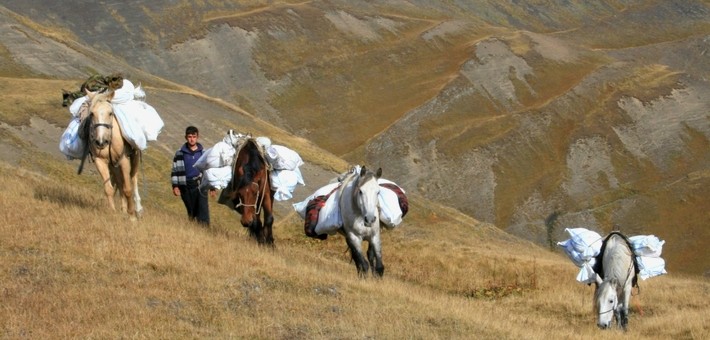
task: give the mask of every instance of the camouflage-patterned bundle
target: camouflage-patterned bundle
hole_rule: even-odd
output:
[[[114,91],[123,87],[123,76],[119,73],[115,73],[105,76],[98,74],[91,75],[80,87],[79,91],[71,92],[62,89],[63,95],[63,101],[62,106],[66,107],[71,105],[73,101],[85,95],[87,89],[92,92],[104,92],[107,90],[114,90]]]
[[[106,76],[98,74],[92,75],[81,85],[80,89],[82,93],[86,89],[92,92],[103,92],[107,90],[115,90],[120,89],[123,85],[123,76],[119,73],[116,73]]]

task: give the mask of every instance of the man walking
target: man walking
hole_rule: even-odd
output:
[[[185,133],[186,143],[176,152],[173,161],[171,177],[173,192],[175,196],[180,196],[186,208],[189,219],[208,226],[210,222],[209,212],[208,199],[207,193],[200,190],[201,172],[194,165],[203,153],[203,146],[198,142],[199,132],[197,128],[193,126],[187,126]],[[210,190],[210,194],[215,194],[213,190]]]

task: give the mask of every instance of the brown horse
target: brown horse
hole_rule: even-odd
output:
[[[230,186],[231,191],[231,200],[235,209],[241,214],[241,223],[243,227],[248,228],[250,236],[256,239],[259,244],[273,245],[274,241],[272,231],[273,219],[273,203],[275,191],[271,189],[270,170],[262,151],[255,139],[247,138],[240,147],[235,160],[232,179]],[[263,213],[263,223],[261,218]]]
[[[127,212],[132,220],[136,220],[141,215],[142,211],[138,189],[138,179],[139,163],[141,156],[141,151],[135,148],[123,137],[120,125],[114,113],[111,101],[115,92],[98,93],[87,91],[89,106],[89,114],[86,126],[88,130],[87,146],[98,171],[103,179],[104,190],[107,197],[109,206],[112,210],[116,210],[114,202],[114,196],[117,188],[121,195],[121,203],[122,211]]]

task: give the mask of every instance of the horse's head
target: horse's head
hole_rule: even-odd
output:
[[[367,170],[365,166],[360,169],[360,174],[353,193],[356,206],[358,206],[362,215],[366,225],[370,225],[378,221],[379,217],[379,202],[378,198],[380,187],[377,181],[381,176],[383,170],[380,168],[374,173]]]
[[[241,214],[241,224],[245,227],[252,227],[254,223],[259,223],[259,215],[265,199],[270,193],[269,181],[267,169],[254,140],[248,139],[240,150],[235,163],[235,173],[232,175],[236,185],[236,189],[233,195],[233,202],[237,211]]]
[[[99,150],[105,148],[111,142],[114,117],[113,107],[110,102],[115,92],[111,91],[104,93],[100,93],[87,91],[87,93],[89,104],[90,134],[90,140],[94,147],[98,148]]]
[[[600,276],[597,274],[596,279],[598,284],[595,293],[595,311],[598,316],[597,324],[599,328],[604,329],[611,327],[619,302],[617,290],[620,283],[615,279],[602,280]]]

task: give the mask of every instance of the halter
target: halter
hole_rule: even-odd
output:
[[[601,315],[611,312],[612,312],[616,309],[612,307],[612,308],[608,310],[603,312],[600,312],[597,314]]]
[[[259,215],[263,206],[263,197],[265,196],[266,192],[266,185],[264,185],[261,193],[257,189],[256,192],[256,196],[255,203],[253,204],[248,204],[242,203],[241,198],[242,197],[238,197],[239,201],[239,203],[235,205],[235,210],[239,207],[253,207],[255,210],[255,215]],[[257,181],[252,181],[251,185],[256,185],[258,189],[259,185]],[[268,172],[264,176],[268,176]],[[260,196],[262,197],[261,202],[260,200]],[[264,179],[267,180],[269,179]]]
[[[100,123],[95,123],[97,124],[92,124],[94,129],[99,127],[103,127],[107,128],[111,130],[112,128],[112,124]]]
[[[124,146],[124,150],[115,163],[111,155],[112,146],[113,142],[109,140],[108,149],[108,160],[109,164],[118,168],[120,160],[126,157],[126,149]],[[91,128],[93,133],[97,128],[102,127],[106,128],[110,130],[110,136],[113,136],[113,126],[112,122],[110,123],[95,123],[91,122]],[[84,119],[90,119],[95,114],[91,110],[91,105],[89,105],[89,115]],[[115,115],[112,109],[108,117],[114,117]],[[92,160],[95,157],[92,153]],[[113,120],[113,118],[110,119]]]

